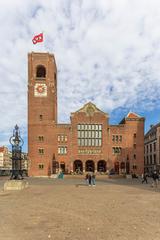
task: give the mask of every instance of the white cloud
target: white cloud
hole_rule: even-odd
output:
[[[58,103],[59,121],[69,121],[70,112],[75,111],[88,101],[92,101],[104,111],[111,111],[120,107],[131,108],[145,112],[146,109],[152,109],[157,108],[157,104],[160,99],[159,93],[160,87],[160,73],[159,69],[160,61],[160,33],[159,29],[160,15],[160,4],[159,0],[136,0],[132,1],[128,0],[94,0],[66,0],[44,1],[40,0],[30,1],[10,1],[8,0],[4,1],[0,1],[0,19],[1,23],[0,28],[1,35],[0,42],[1,46],[0,71],[1,78],[0,99],[1,116],[0,121],[0,137],[1,143],[7,141],[8,135],[3,133],[9,133],[17,122],[26,134],[27,114],[27,53],[33,51],[48,51],[54,53],[57,62],[58,72]],[[34,34],[39,33],[44,30],[45,43],[33,46],[31,40]]]

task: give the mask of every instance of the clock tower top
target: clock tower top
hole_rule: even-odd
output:
[[[53,54],[47,53],[36,52],[32,52],[28,54],[28,104],[29,124],[36,123],[36,121],[38,125],[39,117],[37,116],[43,116],[44,121],[39,123],[40,124],[50,124],[57,123],[57,69],[55,59]]]
[[[35,52],[33,52],[28,54],[28,71],[29,81],[31,82],[36,80],[38,81],[45,80],[50,82],[55,76],[57,69],[55,59],[53,54],[47,53]]]

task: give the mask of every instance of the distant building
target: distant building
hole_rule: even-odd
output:
[[[24,152],[21,153],[22,161],[22,170],[28,171],[28,154]]]
[[[0,147],[0,169],[4,170],[2,169],[10,170],[11,168],[11,154],[8,148],[4,146]]]
[[[156,170],[160,171],[160,123],[157,124],[151,127],[150,129],[145,135],[144,141],[145,147],[145,152],[144,163],[144,167],[146,172],[152,172],[155,170]]]
[[[46,176],[56,172],[60,169],[65,172],[85,172],[89,171],[100,172],[113,172],[117,174],[130,173],[141,174],[144,170],[144,118],[136,114],[131,112],[117,125],[109,125],[109,115],[97,108],[96,105],[90,102],[86,104],[76,112],[71,113],[71,122],[67,124],[61,124],[57,122],[57,71],[55,59],[53,54],[45,53],[35,53],[33,52],[28,55],[28,120],[29,176]]]

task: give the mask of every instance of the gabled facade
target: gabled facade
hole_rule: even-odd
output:
[[[71,114],[71,120],[69,124],[61,124],[57,123],[57,88],[56,65],[54,56],[48,53],[31,53],[29,56],[29,69],[28,108],[28,130],[29,162],[29,176],[46,176],[56,172],[61,168],[65,172],[84,172],[88,171],[103,172],[113,171],[118,174],[125,173],[129,173],[142,174],[144,167],[144,118],[139,116],[135,113],[130,113],[117,125],[109,125],[109,115],[97,108],[95,104],[89,102],[77,111]]]

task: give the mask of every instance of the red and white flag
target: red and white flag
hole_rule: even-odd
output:
[[[32,40],[33,44],[36,44],[40,42],[43,42],[43,33],[39,33],[41,34],[34,36]]]

